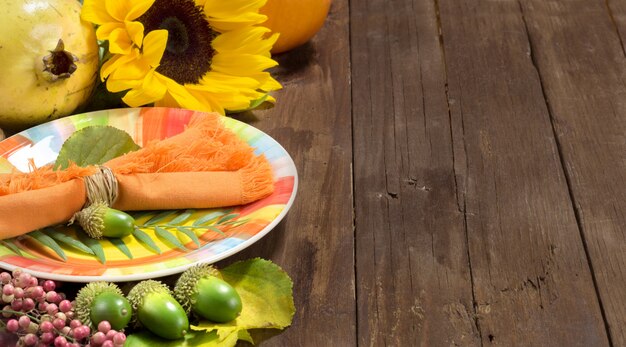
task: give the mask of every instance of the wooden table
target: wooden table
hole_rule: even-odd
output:
[[[285,88],[276,94],[276,107],[243,117],[276,138],[291,153],[299,172],[300,183],[297,201],[283,222],[265,238],[234,258],[266,257],[281,265],[293,278],[297,311],[292,327],[279,334],[260,334],[261,346],[626,346],[626,121],[626,0],[515,1],[387,0],[334,0],[326,26],[308,45],[276,57],[282,66],[274,72]]]

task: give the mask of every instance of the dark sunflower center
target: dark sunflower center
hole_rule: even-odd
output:
[[[210,71],[212,58],[215,52],[210,44],[217,34],[212,30],[201,7],[196,6],[194,0],[156,0],[147,12],[137,19],[144,25],[145,34],[153,30],[162,29],[168,30],[168,39],[165,51],[159,67],[155,70],[181,84],[197,84],[204,74]]]

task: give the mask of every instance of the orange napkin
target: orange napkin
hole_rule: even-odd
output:
[[[122,210],[159,210],[193,208],[207,208],[240,205],[255,201],[271,194],[273,190],[273,174],[270,164],[264,156],[254,156],[254,149],[223,126],[218,114],[198,114],[193,117],[184,132],[166,139],[148,144],[143,148],[111,160],[103,164],[112,170],[118,183],[118,197],[111,207]],[[56,171],[50,166],[36,168],[30,173],[15,172],[10,174],[0,174],[0,239],[14,237],[47,226],[66,222],[85,205],[87,198],[83,178],[99,170],[95,167],[82,168],[73,164],[65,170]]]

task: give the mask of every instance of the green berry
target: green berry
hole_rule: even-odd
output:
[[[175,296],[188,311],[192,312],[196,315],[214,322],[221,323],[232,321],[241,313],[242,307],[242,302],[240,297],[236,290],[229,284],[220,278],[218,272],[212,266],[205,264],[199,264],[187,270],[182,274],[177,282],[174,290]]]
[[[131,289],[128,295],[128,298],[132,305],[137,324],[142,326],[156,335],[166,339],[179,339],[183,337],[189,329],[189,321],[186,313],[180,304],[171,294],[170,290],[163,283],[153,280],[147,280],[141,282]]]
[[[132,308],[128,300],[123,296],[116,293],[108,292],[104,292],[95,298],[92,303],[90,313],[90,318],[94,325],[98,325],[101,321],[108,321],[114,330],[122,330],[127,326],[131,319],[132,315]]]

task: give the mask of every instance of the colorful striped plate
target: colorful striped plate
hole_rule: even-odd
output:
[[[219,209],[174,211],[163,220],[170,221],[183,214],[189,216],[178,224],[183,227],[197,225],[211,226],[196,232],[200,245],[175,228],[168,229],[185,246],[186,250],[179,249],[166,239],[150,231],[146,231],[162,253],[157,253],[133,236],[126,237],[116,245],[107,240],[99,241],[104,254],[104,262],[96,256],[59,242],[66,256],[65,261],[53,251],[28,237],[19,238],[11,242],[19,248],[19,254],[0,242],[0,267],[9,270],[22,268],[41,278],[75,282],[106,281],[133,281],[159,277],[178,273],[199,262],[213,263],[236,253],[256,242],[276,226],[286,214],[294,201],[297,189],[297,173],[293,160],[282,146],[268,135],[249,125],[224,116],[224,125],[255,148],[256,154],[264,154],[272,165],[275,175],[275,189],[272,195],[248,205]],[[167,108],[128,108],[91,112],[63,118],[28,129],[0,142],[0,173],[16,170],[28,171],[28,159],[33,159],[36,167],[54,162],[64,141],[76,130],[93,125],[110,125],[126,131],[140,145],[180,133],[193,115],[195,111]],[[160,212],[136,213],[137,221],[144,223]],[[68,228],[64,231],[75,237],[74,231]]]

